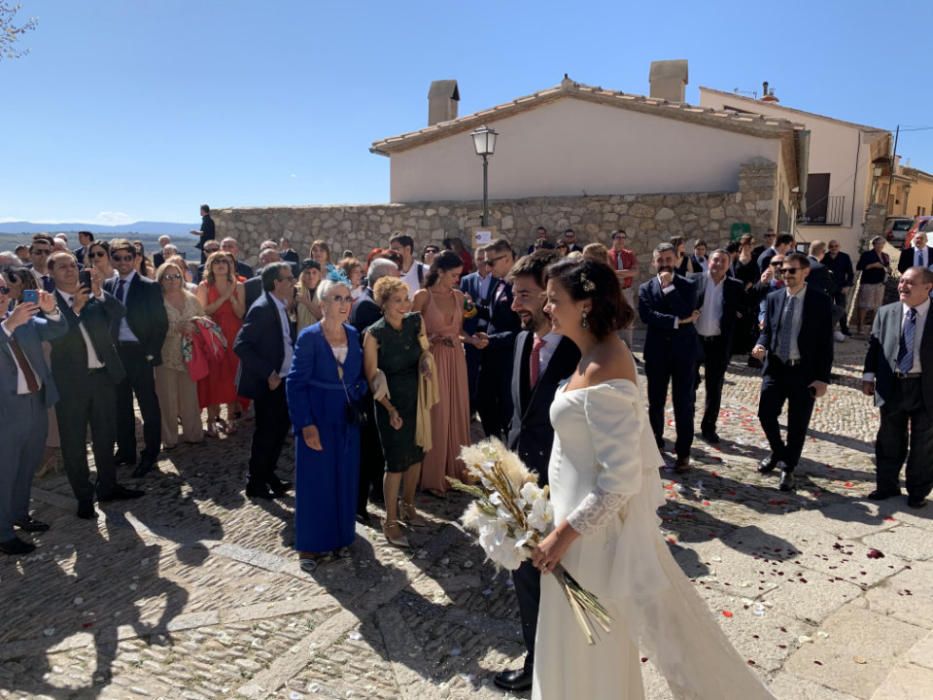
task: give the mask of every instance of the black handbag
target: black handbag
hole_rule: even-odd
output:
[[[338,373],[346,396],[345,415],[346,422],[350,425],[362,426],[366,422],[367,418],[365,411],[358,402],[352,400],[350,396],[344,380],[343,364],[338,362]]]

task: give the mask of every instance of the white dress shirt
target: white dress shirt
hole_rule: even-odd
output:
[[[700,315],[696,322],[697,331],[701,336],[708,337],[721,335],[721,319],[723,311],[723,300],[725,277],[717,284],[708,271],[705,275],[707,279],[703,302]]]
[[[479,299],[472,300],[477,304],[484,302],[488,298],[490,287],[494,279],[492,274],[488,273],[484,276],[480,275],[479,295]]]
[[[422,276],[426,279],[428,268],[422,263],[417,261],[413,261],[411,266],[407,272],[401,274],[401,278],[407,285],[409,289],[409,300],[413,299],[415,293],[421,289],[422,285],[418,275],[419,268],[423,268]]]
[[[270,292],[270,296],[274,302],[277,308],[282,330],[284,351],[283,362],[278,374],[282,378],[286,377],[290,370],[294,354],[294,349],[292,345],[289,320],[287,314],[287,307],[286,303]]]
[[[86,345],[88,364],[88,369],[99,369],[104,367],[104,363],[100,359],[94,347],[90,337],[79,317],[79,329]],[[74,305],[74,295],[58,290],[58,291],[68,304],[71,309]],[[103,295],[95,298],[99,301],[103,301]]]
[[[914,246],[914,266],[929,267],[933,264],[933,260],[931,260],[930,251],[929,247],[925,245],[924,247]]]
[[[127,321],[126,314],[120,320],[118,339],[121,342],[139,343],[139,339],[135,335],[130,328]],[[115,280],[114,293],[115,298],[117,296],[116,291],[119,285],[121,279],[125,280],[124,289],[124,297],[122,302],[125,307],[128,306],[128,300],[130,292],[130,287],[137,273],[133,270],[128,276],[124,278],[118,275]]]

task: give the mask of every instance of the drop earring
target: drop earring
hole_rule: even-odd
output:
[[[582,314],[581,323],[582,328],[587,329],[589,326],[587,312],[583,310]]]

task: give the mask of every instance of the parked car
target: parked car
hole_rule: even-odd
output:
[[[910,217],[888,217],[885,222],[884,236],[887,241],[896,246],[904,243],[908,232],[914,224],[914,219]]]
[[[929,239],[933,233],[933,216],[916,216],[913,221],[912,225],[905,236],[903,248],[906,249],[910,247],[913,237],[919,232],[926,232]]]

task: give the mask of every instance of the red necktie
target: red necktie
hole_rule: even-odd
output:
[[[34,393],[39,391],[39,385],[36,377],[24,353],[15,338],[10,337],[8,342],[18,365],[24,376],[29,393]]]
[[[530,384],[533,388],[538,380],[540,372],[541,352],[542,349],[546,343],[544,339],[536,336],[534,341],[530,358]]]

